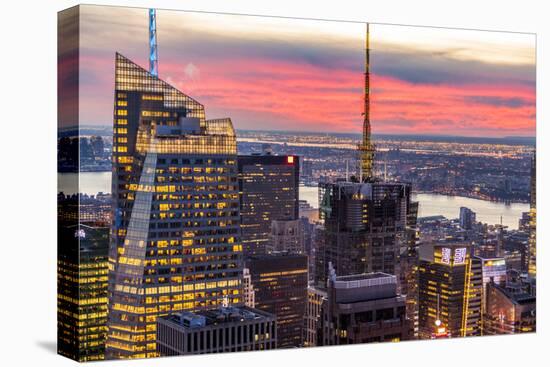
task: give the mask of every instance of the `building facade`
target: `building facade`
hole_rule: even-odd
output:
[[[168,316],[158,317],[157,322],[157,350],[161,356],[167,356],[220,353],[247,351],[268,350],[276,348],[277,336],[276,320],[275,316],[264,312],[246,307],[223,307],[219,309],[194,313],[188,312],[176,313]]]
[[[481,263],[482,282],[482,286],[481,313],[483,319],[486,313],[487,285],[491,282],[500,285],[505,285],[507,280],[507,266],[505,258],[484,258],[478,257],[477,261]],[[482,318],[482,329],[481,334],[485,335],[484,329],[485,323]]]
[[[530,196],[530,212],[529,232],[528,255],[528,273],[531,278],[536,278],[536,210],[536,154],[535,152],[532,161],[531,173]]]
[[[58,250],[58,276],[57,280],[58,292],[57,300],[58,314],[58,349],[59,353],[81,362],[101,360],[105,359],[105,346],[107,334],[108,272],[109,227],[104,223],[81,223],[77,226],[65,226],[60,222],[58,235],[61,246]]]
[[[474,212],[470,209],[466,207],[462,207],[460,208],[459,219],[460,227],[463,229],[467,230],[471,230],[475,224],[476,222],[476,213]]]
[[[194,311],[217,308],[225,297],[231,305],[241,303],[242,251],[239,234],[239,204],[237,174],[237,157],[235,132],[229,119],[206,120],[202,105],[121,55],[116,54],[112,192],[114,202],[109,259],[109,308],[107,354],[109,358],[139,358],[156,356],[156,318],[173,312]]]
[[[373,273],[344,276],[337,276],[333,272],[328,280],[327,299],[323,307],[321,338],[322,345],[336,345],[409,340],[413,338],[413,325],[407,318],[405,296],[398,294],[398,279],[393,275],[382,273]]]
[[[299,160],[297,156],[277,156],[265,153],[261,155],[238,156],[238,163],[241,223],[243,249],[245,256],[266,253],[266,248],[271,240],[272,221],[294,221],[298,219],[299,211]]]
[[[255,302],[255,294],[254,289],[252,283],[252,279],[249,268],[243,268],[243,302],[245,306],[252,308],[254,308]]]
[[[324,221],[324,240],[320,242],[321,246],[316,253],[316,284],[321,285],[325,284],[328,271],[328,263],[332,264],[340,276],[375,272],[382,272],[395,275],[401,281],[400,264],[401,254],[410,245],[408,229],[416,220],[417,205],[410,199],[411,185],[402,183],[366,182],[362,183],[345,181],[332,183],[320,183],[320,216]]]
[[[310,347],[322,345],[322,335],[321,326],[322,328],[321,318],[323,314],[323,307],[325,306],[327,299],[327,294],[326,290],[321,289],[309,286],[308,289],[308,299],[305,318],[305,326],[304,347]]]
[[[486,305],[484,317],[484,335],[515,334],[515,333],[536,332],[536,297],[522,286],[518,287],[508,284],[502,286],[492,281],[487,284],[486,297]]]
[[[305,240],[304,225],[301,219],[295,220],[287,220],[283,221],[279,220],[273,220],[271,226],[271,231],[270,240],[267,244],[266,249],[266,253],[279,252],[288,252],[300,254],[306,253],[305,244]]]
[[[273,254],[258,255],[246,259],[246,268],[249,269],[255,294],[255,308],[276,315],[277,319],[277,342],[278,348],[289,348],[302,346],[304,334],[304,320],[307,302],[308,272],[308,263],[306,255],[286,253],[271,253]]]
[[[432,245],[428,244],[420,247],[419,282],[419,337],[423,339],[433,338],[439,328],[445,328],[449,337],[457,337],[481,335],[482,268],[479,259],[470,255],[470,246],[466,244],[450,244]]]

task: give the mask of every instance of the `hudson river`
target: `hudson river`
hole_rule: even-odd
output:
[[[463,206],[472,209],[477,215],[477,220],[489,224],[499,224],[502,215],[502,223],[512,229],[517,229],[518,225],[518,221],[522,213],[529,210],[529,205],[522,203],[515,203],[507,204],[499,202],[493,202],[470,198],[455,196],[450,196],[435,194],[419,194],[413,196],[413,200],[419,201],[419,217],[441,215],[450,219],[459,217],[459,209]],[[111,172],[88,172],[80,174],[80,186],[81,192],[94,195],[99,192],[107,193],[111,191]],[[313,207],[318,208],[318,192],[317,187],[312,187],[300,186],[300,199],[305,200]],[[74,177],[74,173],[59,174],[59,183],[65,188]],[[75,187],[68,187],[65,193],[73,193],[77,191]]]

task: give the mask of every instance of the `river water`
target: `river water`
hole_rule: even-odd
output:
[[[529,205],[522,203],[515,203],[507,204],[499,202],[493,202],[470,198],[455,196],[449,196],[437,194],[418,194],[413,196],[413,200],[419,201],[419,217],[442,215],[450,219],[454,218],[458,218],[460,207],[467,207],[476,212],[478,221],[490,224],[499,224],[502,216],[502,223],[512,229],[517,229],[519,220],[523,212],[529,211]],[[91,194],[95,194],[99,192],[107,193],[111,191],[111,172],[86,172],[80,174],[80,192]],[[314,208],[318,208],[318,191],[317,187],[312,187],[300,186],[300,199],[305,200]],[[65,193],[75,193],[77,188],[70,185],[74,178],[74,174],[68,173],[58,175],[59,185],[64,188]]]
[[[442,215],[449,219],[458,218],[459,216],[460,207],[466,207],[476,212],[476,217],[478,221],[489,224],[499,224],[502,216],[502,224],[512,229],[517,229],[519,220],[523,212],[529,211],[529,204],[519,203],[513,203],[507,204],[500,202],[494,202],[458,196],[450,196],[438,194],[415,194],[412,199],[419,202],[419,217]],[[318,192],[317,187],[310,187],[300,186],[300,199],[308,201],[312,207],[318,208]]]

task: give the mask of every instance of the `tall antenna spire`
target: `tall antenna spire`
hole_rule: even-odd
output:
[[[151,74],[158,77],[158,62],[157,43],[156,20],[156,9],[149,9],[149,62],[150,70],[149,70]]]
[[[363,132],[362,141],[358,148],[360,155],[360,169],[363,183],[372,180],[373,176],[373,170],[375,147],[371,140],[370,109],[370,55],[369,32],[369,22],[366,25],[366,36],[365,59],[365,78],[364,95]]]

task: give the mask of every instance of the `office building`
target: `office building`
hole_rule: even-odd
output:
[[[322,326],[322,345],[337,345],[408,340],[413,337],[413,326],[406,316],[405,296],[398,294],[398,282],[396,276],[383,273],[372,273],[337,277],[333,270],[329,276],[327,291],[327,299],[323,307]]]
[[[339,275],[349,275],[376,272],[382,272],[395,275],[401,280],[400,268],[401,252],[406,250],[409,245],[408,231],[412,213],[416,213],[417,206],[411,200],[411,184],[383,182],[357,182],[339,181],[334,183],[320,183],[321,194],[320,211],[324,224],[324,238],[317,252],[316,284],[321,285],[325,284],[329,261],[333,265]]]
[[[253,308],[254,308],[255,302],[255,294],[254,289],[252,283],[252,278],[250,272],[248,268],[243,268],[243,304],[248,307]]]
[[[402,287],[401,281],[405,278],[401,271],[401,252],[410,250],[411,242],[410,232],[416,224],[417,204],[411,201],[411,185],[407,183],[383,181],[376,178],[373,171],[375,152],[375,146],[371,139],[370,104],[370,66],[369,23],[366,27],[365,62],[365,81],[363,97],[364,107],[362,140],[358,147],[359,159],[359,177],[351,181],[347,178],[333,182],[319,182],[320,220],[324,221],[323,238],[316,253],[316,285],[323,287],[329,270],[328,263],[332,264],[339,276],[381,272],[396,275],[398,282],[398,292]]]
[[[522,216],[521,217],[518,221],[518,229],[521,231],[529,232],[530,228],[531,214],[530,212],[522,212]]]
[[[156,356],[156,317],[176,312],[205,310],[219,307],[225,297],[231,305],[242,302],[242,248],[239,236],[239,202],[237,176],[237,153],[235,132],[229,119],[206,120],[204,106],[118,53],[116,53],[113,152],[113,172],[112,187],[114,206],[109,261],[109,307],[107,353],[108,358],[140,358]]]
[[[301,175],[304,179],[309,180],[313,177],[313,161],[311,160],[302,159],[302,171]]]
[[[327,300],[327,294],[326,290],[321,289],[310,286],[308,289],[308,300],[306,308],[305,323],[304,347],[310,347],[322,345],[322,333],[321,329],[322,327],[321,318],[323,314],[323,308]]]
[[[76,226],[65,226],[60,222],[58,257],[57,295],[58,319],[58,353],[82,362],[101,360],[105,359],[105,346],[107,333],[108,267],[109,227],[102,223],[82,223]]]
[[[518,287],[510,284],[500,285],[492,281],[487,284],[486,291],[486,307],[484,315],[484,335],[513,334],[517,333],[536,332],[536,297],[523,287]]]
[[[109,216],[102,216],[104,200],[78,195],[66,195],[60,192],[58,196],[58,222],[57,299],[58,353],[81,362],[103,360],[105,356],[105,347],[107,328],[107,306],[109,231]]]
[[[246,268],[249,269],[255,294],[255,308],[273,314],[277,316],[277,342],[278,348],[289,348],[303,346],[304,322],[307,300],[308,274],[308,264],[306,255],[286,253],[271,253],[273,254],[257,255],[246,259]]]
[[[454,244],[434,245],[427,244],[420,247],[419,280],[419,338],[428,339],[436,337],[442,328],[446,329],[446,334],[451,337],[475,336],[481,334],[481,316],[482,274],[481,261],[476,257],[471,257],[469,244],[453,243]]]
[[[267,253],[278,252],[288,252],[300,254],[306,253],[305,248],[305,235],[303,225],[300,219],[294,220],[272,220],[270,241],[267,244],[266,249]]]
[[[299,160],[297,156],[275,156],[264,151],[262,155],[238,156],[238,162],[241,226],[243,249],[245,256],[265,253],[271,240],[272,221],[294,221],[298,219],[299,211]]]
[[[474,212],[470,209],[466,207],[462,207],[460,208],[459,219],[460,227],[463,229],[467,230],[471,230],[475,224],[476,222],[476,213]]]
[[[268,313],[246,307],[223,307],[218,309],[194,313],[190,312],[182,312],[157,318],[157,349],[160,355],[167,356],[250,351],[275,349],[277,340],[276,318]]]
[[[536,210],[536,152],[533,156],[531,170],[530,197],[530,214],[529,231],[528,254],[528,273],[531,278],[536,278]]]
[[[482,283],[481,313],[483,319],[485,317],[486,304],[487,286],[490,282],[492,282],[498,285],[502,285],[506,284],[507,276],[507,269],[506,260],[503,258],[489,258],[489,259],[478,257],[477,260],[481,263]],[[483,328],[485,324],[482,319],[482,335],[485,335]]]
[[[406,308],[407,318],[413,325],[413,334],[414,338],[418,337],[418,276],[419,254],[419,238],[420,234],[417,226],[418,206],[418,202],[411,202],[407,220],[406,239],[407,245],[405,251],[401,251],[400,258],[400,291],[406,298]]]

